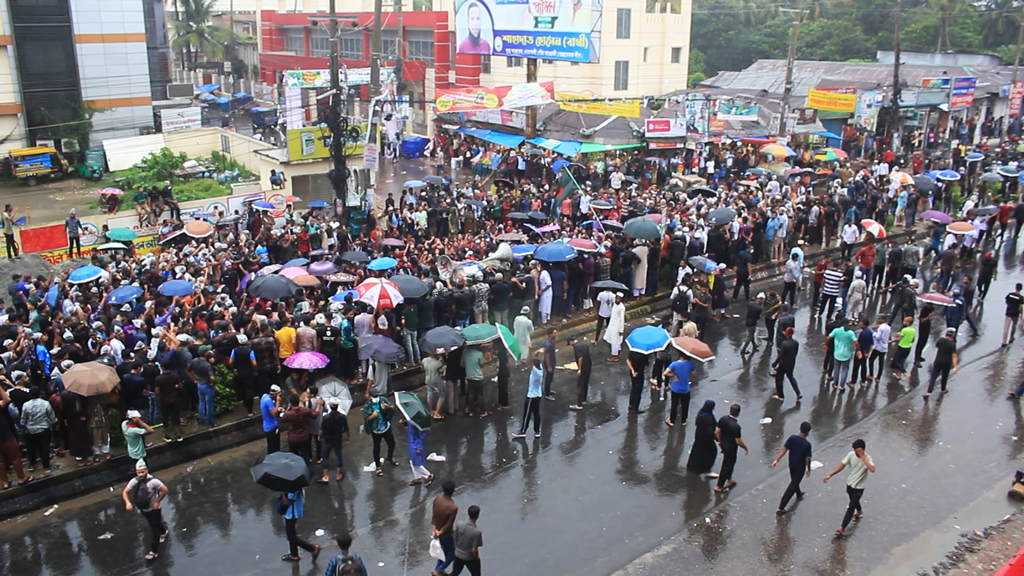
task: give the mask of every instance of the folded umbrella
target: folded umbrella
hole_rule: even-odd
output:
[[[295,492],[311,485],[313,477],[313,471],[302,457],[290,452],[276,452],[258,458],[250,470],[253,478],[257,484],[276,492],[290,493]]]
[[[643,326],[633,330],[626,338],[627,347],[631,351],[649,354],[663,350],[669,345],[670,337],[667,331],[663,328],[659,326]]]
[[[317,381],[318,395],[323,398],[326,404],[337,403],[342,414],[348,414],[353,403],[353,399],[348,385],[335,376],[328,376]]]
[[[406,274],[397,274],[388,279],[397,286],[402,295],[406,298],[418,298],[428,294],[430,287],[422,280],[414,276]]]
[[[624,226],[623,231],[627,236],[638,239],[651,240],[659,239],[661,235],[660,229],[656,223],[646,218],[637,217],[627,221]]]
[[[448,326],[439,326],[427,331],[419,340],[420,349],[428,353],[437,354],[441,354],[453,351],[465,345],[466,341],[465,335],[460,331]]]
[[[379,334],[370,334],[370,335],[359,337],[358,342],[358,356],[360,360],[366,360],[371,359],[386,362],[398,362],[404,359],[406,355],[404,349],[391,339]]]
[[[397,285],[387,280],[380,278],[370,278],[359,284],[356,288],[360,295],[359,300],[368,304],[375,308],[393,308],[404,301],[404,297],[401,293]]]
[[[141,296],[144,292],[144,290],[136,286],[122,286],[112,291],[108,294],[106,302],[113,305],[120,305],[131,301]]]
[[[320,352],[312,351],[303,351],[294,353],[282,363],[289,368],[304,370],[315,370],[325,368],[330,362],[328,357]]]
[[[88,397],[110,393],[116,387],[120,380],[119,376],[113,367],[96,362],[86,362],[80,364],[76,364],[63,374],[61,378],[65,388],[80,395]]]
[[[183,280],[171,280],[160,284],[157,291],[166,296],[186,296],[196,292],[196,285],[190,282]]]
[[[395,406],[407,421],[417,428],[422,431],[429,429],[432,421],[428,408],[416,394],[409,392],[394,392]]]
[[[269,275],[256,278],[247,288],[248,293],[255,297],[273,300],[283,299],[297,296],[301,290],[297,284],[287,277],[278,275]]]
[[[389,257],[382,257],[370,261],[367,265],[367,269],[376,271],[387,270],[395,267],[399,264],[396,259]]]
[[[343,253],[341,257],[343,261],[355,263],[366,263],[370,261],[369,255],[364,252],[360,251],[348,251]]]
[[[698,361],[705,362],[715,359],[715,355],[709,346],[704,342],[696,338],[681,336],[672,339],[672,345],[682,353]]]
[[[886,237],[886,231],[883,225],[876,221],[871,219],[862,219],[860,224],[868,234],[870,234],[877,239]]]
[[[494,325],[482,323],[476,323],[465,327],[462,332],[466,339],[466,345],[476,345],[488,343],[500,337],[497,329]]]
[[[96,280],[101,277],[104,271],[100,267],[92,265],[87,265],[76,269],[69,274],[67,282],[73,284],[81,284]]]

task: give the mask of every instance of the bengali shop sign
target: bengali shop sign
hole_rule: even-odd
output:
[[[288,70],[283,72],[283,80],[286,87],[297,88],[327,88],[331,87],[330,76],[330,70],[326,69],[318,70]],[[355,86],[366,85],[370,83],[370,74],[371,68],[349,68],[339,73],[339,80],[342,84],[347,81],[347,86]],[[381,80],[384,81],[392,75],[393,68],[381,68],[380,75]]]
[[[473,54],[546,59],[579,62],[598,62],[601,27],[602,0],[456,0],[455,8],[456,52],[460,54]]]
[[[438,112],[464,112],[478,110],[490,110],[526,107],[540,105],[554,101],[554,81],[537,83],[527,83],[510,86],[486,87],[474,87],[454,89],[439,89],[436,94],[435,105]]]
[[[1009,93],[1009,116],[1013,117],[1020,116],[1022,104],[1022,98],[1024,98],[1024,82],[1019,81],[1012,84]]]
[[[959,77],[953,79],[949,108],[952,110],[970,108],[973,104],[977,81],[977,77]]]
[[[806,107],[822,111],[845,113],[853,113],[857,105],[857,97],[856,93],[847,93],[835,91],[830,91],[818,89],[812,89],[808,91]]]
[[[641,116],[641,101],[635,99],[608,101],[602,100],[596,101],[591,97],[558,93],[557,97],[560,109],[567,111],[600,115],[636,118]]]

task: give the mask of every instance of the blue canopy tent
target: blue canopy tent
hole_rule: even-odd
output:
[[[818,136],[827,138],[827,143],[829,147],[841,148],[843,137],[840,135],[830,131],[825,130],[825,131],[814,132],[811,134]]]
[[[582,147],[582,143],[576,142],[563,141],[549,138],[540,137],[529,140],[530,143],[540,147],[548,149],[568,157],[574,157],[578,155]]]
[[[509,148],[514,148],[520,145],[526,139],[520,135],[504,133],[485,129],[469,127],[462,127],[457,130],[458,132],[472,136],[485,141]]]
[[[427,138],[417,136],[414,136],[403,139],[400,145],[400,152],[403,157],[410,158],[418,158],[422,157],[425,149],[429,141]]]

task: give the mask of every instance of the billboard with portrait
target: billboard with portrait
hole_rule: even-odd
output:
[[[595,62],[599,61],[602,0],[456,0],[456,53],[490,55],[584,62]]]

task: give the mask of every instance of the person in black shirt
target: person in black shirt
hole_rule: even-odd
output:
[[[429,293],[417,300],[416,304],[416,308],[418,316],[418,327],[420,332],[424,333],[432,329],[436,326],[435,321],[435,299]]]
[[[649,359],[647,354],[636,351],[630,351],[627,360],[631,375],[631,390],[629,400],[629,412],[642,413],[646,410],[640,408],[640,404],[645,381],[646,367]]]
[[[149,414],[149,401],[145,394],[147,388],[145,379],[140,375],[141,365],[135,362],[128,364],[130,371],[121,378],[121,389],[125,404],[125,410],[136,410],[144,414]]]
[[[752,255],[748,250],[744,249],[739,251],[736,257],[736,277],[733,292],[733,301],[737,300],[741,286],[744,290],[746,300],[750,301],[750,271],[749,266],[752,260]]]
[[[958,362],[958,358],[955,341],[956,333],[956,328],[951,327],[946,330],[944,337],[936,341],[936,355],[931,369],[931,373],[929,379],[929,385],[924,397],[927,398],[931,395],[937,379],[941,376],[941,392],[944,394],[948,392],[947,388],[947,384],[949,376],[956,373]]]
[[[340,345],[341,333],[340,329],[329,323],[324,315],[318,314],[315,321],[317,325],[315,329],[320,352],[329,358],[329,363],[327,370],[329,374],[339,374],[340,370]]]
[[[504,281],[502,273],[495,274],[495,282],[490,288],[489,298],[490,300],[489,308],[494,314],[495,323],[504,325],[511,328],[508,317],[509,303],[509,299],[511,292],[511,287],[509,283]]]
[[[462,328],[467,327],[471,321],[471,314],[473,307],[473,293],[466,289],[464,285],[460,283],[458,290],[454,291],[452,298],[453,317],[455,321],[455,325]]]
[[[1008,294],[1005,299],[1006,306],[1002,345],[1004,347],[1009,343],[1014,342],[1018,324],[1024,304],[1024,295],[1022,291],[1024,284],[1017,283],[1015,287],[1015,291]]]
[[[745,319],[745,324],[748,336],[741,349],[741,354],[745,354],[747,350],[748,345],[752,345],[752,351],[755,352],[760,349],[757,343],[757,327],[760,321],[765,297],[764,292],[758,294],[755,301],[751,301],[747,303],[747,309]]]
[[[337,459],[336,480],[341,481],[344,476],[342,460],[342,437],[346,436],[349,441],[351,440],[350,431],[346,416],[338,410],[339,404],[337,400],[330,400],[327,405],[327,413],[323,416],[320,426],[319,437],[322,441],[322,476],[319,483],[327,483],[331,454],[334,453]]]
[[[775,374],[776,394],[773,398],[780,401],[784,400],[784,393],[783,384],[784,378],[788,378],[798,400],[802,399],[798,384],[793,374],[796,360],[799,350],[799,344],[793,337],[794,327],[786,327],[781,335],[778,345],[778,356],[775,362],[776,369]]]
[[[783,495],[776,515],[783,515],[788,511],[787,507],[792,497],[796,496],[799,500],[805,495],[800,489],[800,483],[805,476],[810,477],[810,466],[812,454],[812,447],[807,438],[812,428],[809,422],[801,422],[799,434],[790,436],[785,443],[783,448],[772,464],[772,468],[776,468],[783,457],[789,452],[789,466],[791,481]]]
[[[591,365],[590,345],[579,342],[577,336],[573,335],[568,338],[568,344],[573,347],[573,354],[578,367],[577,372],[577,403],[568,407],[573,410],[581,410],[585,404],[588,395],[591,372]],[[641,382],[643,375],[642,370],[641,373]]]
[[[733,403],[730,407],[730,414],[721,418],[718,422],[716,435],[723,455],[723,459],[715,492],[720,493],[726,492],[737,483],[732,478],[738,454],[738,448],[744,448],[745,455],[749,454],[749,450],[742,439],[740,426],[737,419],[741,411],[741,406]]]

